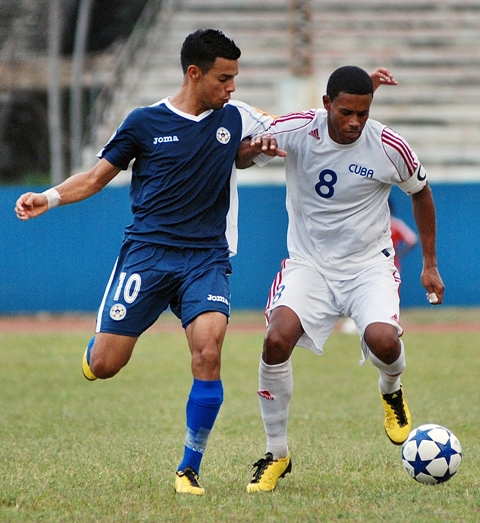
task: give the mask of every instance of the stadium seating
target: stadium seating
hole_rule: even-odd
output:
[[[314,62],[314,88],[323,93],[329,73],[339,65],[354,64],[372,70],[381,64],[391,69],[400,83],[398,87],[380,89],[376,94],[372,115],[402,133],[418,153],[433,179],[476,179],[480,170],[480,53],[480,3],[473,1],[417,0],[312,0],[312,47]],[[288,0],[264,0],[260,2],[249,0],[185,0],[170,8],[167,24],[159,18],[149,29],[143,50],[146,55],[137,63],[132,64],[123,95],[117,94],[105,133],[99,140],[99,144],[130,108],[150,103],[174,92],[181,80],[178,53],[185,34],[201,27],[219,27],[235,40],[242,50],[236,97],[272,113],[278,112],[279,87],[291,74],[291,13]]]
[[[433,180],[472,180],[480,177],[480,39],[480,1],[472,0],[311,0],[311,49],[314,66],[311,82],[319,105],[329,73],[339,65],[354,64],[371,71],[381,64],[394,73],[400,84],[394,88],[382,88],[376,93],[371,115],[394,128],[407,139],[419,155]],[[150,11],[133,33],[124,53],[118,53],[116,76],[111,74],[90,122],[92,149],[99,150],[128,111],[137,106],[149,104],[175,92],[182,79],[179,61],[179,49],[186,34],[200,27],[217,27],[232,37],[243,51],[235,97],[275,114],[282,110],[282,87],[291,77],[292,64],[291,41],[292,14],[289,0],[182,0],[149,1]],[[45,16],[38,16],[38,12],[45,12],[49,0],[20,0],[24,15],[20,24],[18,12],[3,7],[19,3],[0,0],[3,16],[0,22],[0,39],[14,23],[25,50],[36,39],[45,38]],[[298,109],[309,108],[301,104]]]

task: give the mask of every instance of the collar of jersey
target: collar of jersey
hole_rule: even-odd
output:
[[[355,142],[348,144],[340,144],[331,139],[331,138],[327,130],[326,137],[326,138],[330,143],[333,147],[338,149],[343,150],[354,148],[362,144],[366,139],[366,134],[367,126],[365,125],[360,136]]]
[[[213,111],[214,110],[210,109],[204,112],[199,115],[194,115],[187,113],[181,111],[173,106],[170,102],[170,98],[165,98],[164,101],[165,104],[169,110],[182,117],[193,121],[200,121],[209,116]]]

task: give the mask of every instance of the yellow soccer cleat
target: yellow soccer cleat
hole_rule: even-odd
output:
[[[391,442],[396,445],[402,445],[407,438],[411,430],[411,417],[403,392],[402,385],[399,390],[391,394],[384,394],[380,393],[385,413],[384,425],[386,433]]]
[[[82,371],[84,376],[87,380],[92,381],[96,380],[97,378],[92,372],[90,368],[89,364],[87,360],[87,353],[89,349],[89,347],[88,346],[84,353],[82,361]]]
[[[196,472],[190,467],[186,467],[183,471],[178,471],[176,472],[174,489],[178,493],[183,493],[197,495],[204,495],[205,491],[203,487],[201,487],[198,481],[198,476]]]
[[[274,490],[277,484],[278,479],[282,478],[292,470],[292,462],[290,457],[290,453],[284,458],[273,460],[273,455],[270,453],[266,453],[265,457],[257,461],[252,467],[258,467],[254,473],[253,478],[247,486],[247,492],[251,493]]]

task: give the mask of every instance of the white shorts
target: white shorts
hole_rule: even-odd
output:
[[[356,323],[361,340],[367,325],[376,322],[389,323],[396,327],[400,337],[404,331],[399,324],[399,296],[400,276],[393,262],[389,260],[375,265],[352,279],[344,280],[332,280],[324,276],[308,262],[294,259],[287,259],[282,262],[282,267],[272,285],[266,309],[267,322],[271,311],[278,306],[287,306],[297,314],[305,331],[297,344],[321,355],[326,341],[332,332],[339,318],[344,317],[352,317]],[[368,355],[368,348],[362,343],[364,361]]]

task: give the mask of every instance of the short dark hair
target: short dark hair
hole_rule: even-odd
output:
[[[373,95],[374,89],[372,79],[366,71],[356,66],[344,66],[335,70],[331,75],[328,81],[326,93],[332,102],[342,91],[348,94],[362,95],[369,94]]]
[[[197,65],[204,74],[209,71],[213,66],[217,57],[233,60],[238,60],[241,54],[240,50],[235,44],[233,40],[229,38],[221,31],[213,29],[200,29],[195,32],[187,36],[182,46],[181,53],[181,64],[184,75],[190,65]]]

